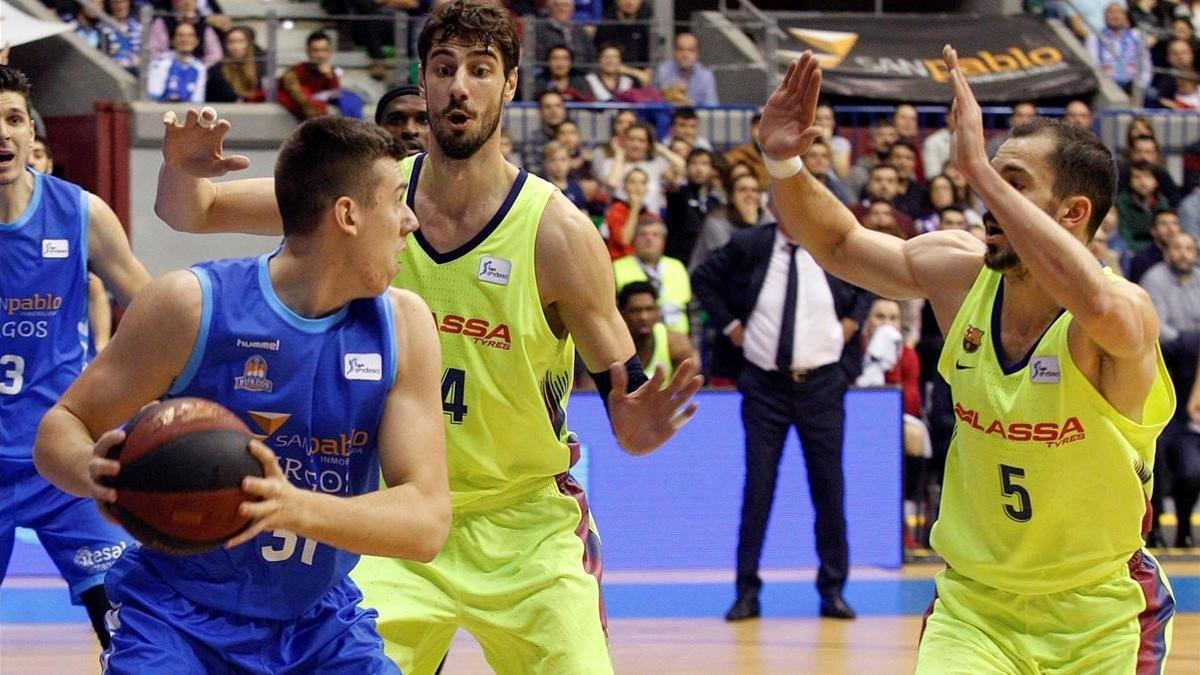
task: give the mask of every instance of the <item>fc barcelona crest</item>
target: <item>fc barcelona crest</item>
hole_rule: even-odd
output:
[[[962,347],[968,353],[973,353],[977,351],[981,345],[981,341],[984,334],[982,330],[976,327],[969,325],[964,334],[962,341]]]

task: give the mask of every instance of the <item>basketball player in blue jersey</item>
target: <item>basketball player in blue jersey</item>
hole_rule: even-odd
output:
[[[103,588],[104,573],[133,541],[122,529],[105,521],[90,502],[62,492],[38,475],[31,456],[38,421],[81,372],[89,357],[88,271],[89,266],[124,304],[150,279],[144,268],[134,257],[116,216],[104,202],[75,185],[27,167],[35,141],[34,126],[30,118],[29,83],[20,71],[0,64],[0,580],[5,574],[12,553],[15,527],[31,527],[69,586],[72,602],[85,606],[101,644],[109,644],[103,618],[109,607]]]
[[[263,464],[266,478],[246,478],[242,514],[254,518],[248,530],[217,551],[175,557],[145,547],[127,552],[107,575],[113,645],[100,657],[107,673],[311,672],[394,673],[375,628],[374,613],[358,606],[361,594],[347,576],[362,553],[431,561],[447,537],[450,510],[441,415],[439,348],[429,309],[415,294],[387,287],[399,267],[396,259],[417,221],[404,202],[406,184],[399,167],[403,148],[382,129],[355,120],[323,116],[301,125],[281,147],[275,171],[286,240],[277,252],[256,258],[211,261],[155,280],[132,303],[115,338],[44,418],[34,453],[40,470],[64,490],[110,504],[118,495],[100,481],[119,472],[119,465],[102,457],[124,434],[112,430],[157,397],[195,396],[217,401],[238,414],[260,437],[249,449]],[[380,470],[390,487],[377,492]]]

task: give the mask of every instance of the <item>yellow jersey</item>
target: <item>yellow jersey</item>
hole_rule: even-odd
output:
[[[663,366],[665,378],[664,385],[670,380],[674,371],[669,349],[669,329],[662,323],[655,323],[653,327],[652,339],[654,343],[650,358],[643,368],[647,377],[652,377],[657,366]]]
[[[573,379],[574,347],[570,336],[557,337],[548,325],[542,307],[535,274],[535,243],[541,216],[556,187],[537,176],[521,170],[500,210],[475,238],[452,252],[438,253],[416,232],[410,235],[401,259],[401,271],[392,284],[418,293],[431,308],[439,334],[443,361],[442,390],[452,508],[488,508],[545,485],[545,479],[567,471],[572,461],[567,441],[566,406]],[[407,200],[413,209],[424,154],[404,159],[403,170],[409,181]]]
[[[1067,341],[1072,315],[1064,310],[1024,358],[1005,368],[998,359],[999,325],[1004,294],[1003,275],[985,267],[976,278],[948,333],[937,368],[951,386],[956,424],[946,464],[939,519],[932,530],[931,544],[957,572],[989,586],[1012,593],[1049,594],[1088,584],[1120,571],[1142,544],[1142,523],[1148,512],[1156,438],[1174,413],[1175,396],[1160,351],[1157,356],[1157,374],[1138,422],[1126,417],[1101,396],[1073,362]],[[1113,284],[1119,279],[1106,270]]]

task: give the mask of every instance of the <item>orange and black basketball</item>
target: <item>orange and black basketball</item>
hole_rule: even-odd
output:
[[[147,407],[129,422],[125,441],[109,450],[108,457],[121,463],[120,472],[110,483],[117,491],[117,500],[111,509],[127,530],[145,545],[173,554],[194,554],[216,547],[248,526],[248,520],[238,514],[238,507],[245,499],[240,487],[244,476],[263,476],[262,466],[247,450],[253,434],[236,415],[218,403],[198,398],[177,398]]]

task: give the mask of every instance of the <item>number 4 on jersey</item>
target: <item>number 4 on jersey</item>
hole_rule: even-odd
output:
[[[443,398],[443,413],[449,415],[452,424],[461,424],[468,412],[468,407],[465,402],[466,373],[463,369],[447,368],[442,375],[441,389]]]

